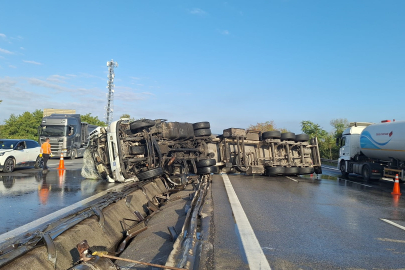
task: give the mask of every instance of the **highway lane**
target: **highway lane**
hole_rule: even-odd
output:
[[[18,169],[12,173],[0,173],[0,204],[2,208],[0,212],[0,234],[7,232],[73,204],[116,185],[102,180],[92,180],[84,179],[81,175],[81,170],[84,159],[80,158],[75,160],[65,159],[65,163],[66,171],[61,175],[57,169],[59,163],[59,159],[52,159],[47,163],[50,170],[47,174],[43,174],[41,170],[32,168],[28,169]]]
[[[234,175],[229,175],[230,181],[237,195],[261,247],[272,269],[347,269],[351,268],[368,269],[396,269],[405,266],[405,231],[380,219],[386,219],[398,225],[405,226],[405,200],[392,196],[387,188],[376,188],[361,181],[340,180],[335,176],[325,176],[332,178],[319,180],[309,178],[291,177],[273,177]],[[215,240],[214,244],[216,269],[248,269],[249,265],[245,253],[245,249],[235,227],[235,219],[226,193],[222,176],[216,174],[213,180]]]

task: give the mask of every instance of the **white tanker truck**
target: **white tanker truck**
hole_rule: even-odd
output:
[[[378,124],[363,122],[356,122],[350,123],[350,127],[344,131],[341,138],[336,141],[340,147],[338,167],[341,171],[343,177],[347,177],[349,173],[361,174],[366,181],[374,179],[392,180],[397,173],[400,180],[404,181],[405,159],[405,121],[395,121],[385,120]]]

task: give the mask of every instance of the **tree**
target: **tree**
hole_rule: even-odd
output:
[[[81,115],[81,121],[90,124],[98,126],[106,126],[106,123],[103,121],[99,120],[97,116],[91,116],[91,113],[87,113],[89,114]]]
[[[129,114],[123,114],[120,118],[120,119],[124,118],[128,118],[130,121],[131,122],[136,121],[132,118],[131,118]]]
[[[317,124],[314,123],[310,121],[302,121],[301,124],[301,128],[304,133],[309,135],[311,139],[315,137],[319,138],[318,139],[318,140],[322,140],[329,134]]]
[[[347,119],[339,118],[341,119],[334,119],[330,121],[330,123],[334,128],[335,129],[334,133],[334,137],[337,138],[341,137],[344,130],[349,127],[349,123]]]
[[[9,119],[5,120],[5,124],[1,128],[3,138],[16,139],[29,139],[38,140],[38,128],[41,123],[43,114],[42,110],[36,110],[32,113],[26,112],[18,116],[11,114]]]
[[[262,123],[258,123],[255,125],[251,125],[247,128],[250,130],[260,131],[263,132],[277,130],[282,132],[283,133],[288,132],[288,130],[283,128],[276,128],[276,126],[273,120],[269,121],[267,121]]]

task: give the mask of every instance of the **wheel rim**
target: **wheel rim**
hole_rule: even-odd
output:
[[[342,162],[341,167],[340,169],[342,173],[345,173],[346,169],[345,168],[345,164],[343,163]]]
[[[6,167],[8,171],[13,171],[14,165],[14,164],[13,160],[9,159],[6,164]]]

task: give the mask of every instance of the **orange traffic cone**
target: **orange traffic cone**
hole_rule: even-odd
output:
[[[64,162],[63,153],[61,153],[61,155],[59,165],[58,170],[65,170]]]
[[[390,194],[395,195],[401,195],[400,190],[398,175],[397,173],[395,179],[393,190],[394,191]]]

